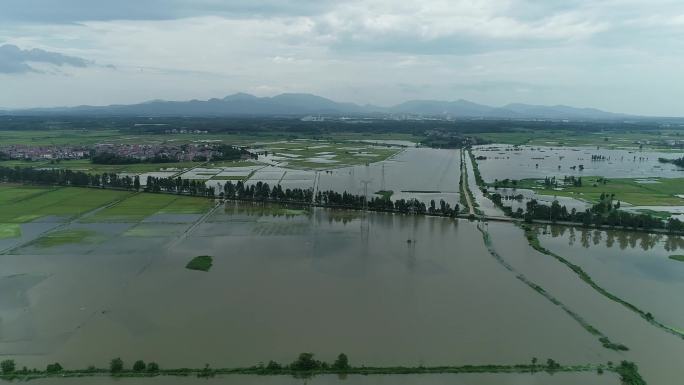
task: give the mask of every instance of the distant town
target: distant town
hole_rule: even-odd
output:
[[[55,145],[51,146],[13,145],[0,145],[0,160],[21,160],[26,161],[92,159],[96,163],[128,163],[158,161],[171,161],[176,162],[193,161],[248,159],[257,157],[244,148],[217,143],[187,144],[123,144],[101,143],[90,146]]]

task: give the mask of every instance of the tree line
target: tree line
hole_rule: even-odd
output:
[[[680,157],[682,158],[671,159],[665,158],[658,158],[658,161],[661,163],[670,163],[680,167],[684,167],[684,157]]]
[[[385,196],[375,196],[369,199],[363,195],[358,195],[346,192],[340,193],[332,190],[324,191],[319,191],[314,195],[313,189],[289,188],[284,189],[278,184],[272,187],[268,184],[260,181],[255,184],[247,185],[241,181],[234,183],[228,180],[223,187],[223,191],[219,194],[220,198],[242,200],[313,204],[325,207],[336,207],[354,209],[367,209],[373,211],[436,215],[453,217],[459,214],[460,208],[458,204],[453,207],[442,199],[439,203],[432,199],[428,205],[416,199],[401,199],[393,201]]]
[[[186,179],[179,177],[158,177],[148,176],[144,188],[141,184],[139,176],[120,176],[114,173],[91,174],[86,172],[60,169],[13,168],[0,166],[0,181],[14,183],[33,183],[37,184],[80,187],[109,188],[156,193],[169,193],[214,198],[285,203],[293,203],[319,206],[414,214],[422,214],[455,217],[460,213],[459,205],[452,206],[443,200],[437,202],[432,199],[428,205],[416,199],[401,199],[393,201],[385,196],[375,196],[369,199],[364,196],[345,192],[341,193],[334,191],[320,191],[315,194],[311,188],[284,188],[279,184],[272,187],[261,181],[248,185],[241,181],[235,183],[228,181],[218,190],[213,186],[208,186],[202,181]]]
[[[148,176],[146,185],[143,189],[139,176],[119,175],[115,173],[89,173],[64,169],[43,169],[14,167],[0,167],[0,181],[12,183],[33,183],[37,184],[80,187],[108,188],[159,193],[162,192],[211,197],[215,197],[215,188],[210,186],[201,181],[178,178],[157,178]]]
[[[645,213],[638,214],[620,210],[620,201],[615,200],[615,195],[602,193],[599,202],[584,211],[579,211],[574,208],[570,210],[555,199],[550,205],[543,204],[534,199],[527,202],[525,210],[519,208],[514,212],[510,206],[503,205],[502,197],[499,193],[491,194],[492,201],[504,211],[506,215],[517,218],[521,218],[528,222],[535,220],[543,220],[573,222],[587,226],[594,226],[598,227],[605,226],[615,227],[615,226],[639,229],[662,229],[672,232],[684,232],[684,223],[674,217],[665,221]]]

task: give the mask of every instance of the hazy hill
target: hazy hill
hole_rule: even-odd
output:
[[[341,103],[316,95],[300,93],[286,93],[271,97],[259,97],[244,93],[237,93],[220,99],[214,98],[207,100],[173,101],[155,100],[138,104],[124,105],[60,107],[56,108],[41,108],[0,111],[5,114],[37,115],[50,114],[150,116],[274,116],[337,115],[403,114],[423,116],[446,116],[454,118],[524,118],[596,120],[625,118],[629,115],[611,113],[591,108],[577,108],[559,105],[555,106],[530,105],[517,103],[496,107],[475,103],[462,99],[454,101],[424,100],[411,100],[390,107],[362,106],[351,103]]]

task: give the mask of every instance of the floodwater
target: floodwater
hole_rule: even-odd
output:
[[[319,173],[318,191],[332,190],[340,192],[345,191],[355,194],[364,194],[366,182],[368,194],[383,190],[392,190],[396,195],[392,199],[408,199],[415,198],[423,201],[443,199],[453,207],[459,200],[460,150],[439,150],[423,148],[407,148],[399,154],[388,160],[367,165],[335,169],[327,172],[323,171]],[[425,194],[430,194],[429,198],[425,198]]]
[[[340,167],[327,170],[297,170],[281,167],[277,165],[254,167],[247,171],[246,167],[215,169],[195,169],[183,175],[195,179],[204,179],[207,185],[222,188],[226,180],[210,180],[214,175],[245,176],[250,172],[254,172],[245,183],[251,185],[262,182],[273,186],[279,184],[285,189],[292,188],[313,189],[317,191],[333,190],[340,193],[347,192],[358,195],[368,194],[370,196],[381,190],[393,190],[392,200],[405,199],[416,199],[427,204],[433,199],[438,204],[441,199],[453,206],[459,203],[460,150],[442,150],[411,147],[384,161],[349,167]]]
[[[671,255],[684,254],[684,239],[679,236],[610,230],[605,231],[592,229],[554,226],[549,226],[539,230],[542,245],[582,267],[596,282],[609,291],[647,312],[651,312],[660,322],[684,331],[684,299],[681,294],[684,290],[684,263],[668,258]]]
[[[339,376],[335,375],[323,375],[304,379],[300,379],[288,376],[258,376],[240,375],[218,376],[213,378],[181,377],[162,376],[150,378],[123,378],[101,377],[75,378],[53,378],[32,380],[30,384],[47,385],[108,385],[112,384],[123,385],[190,385],[194,384],[211,385],[384,385],[520,385],[619,385],[620,381],[616,374],[606,373],[599,375],[595,373],[556,373],[550,374],[542,372],[531,374],[450,374],[410,375],[374,375],[370,376],[356,375]]]
[[[485,226],[489,229],[494,247],[517,272],[539,285],[573,311],[579,314],[590,324],[601,331],[613,341],[625,344],[631,350],[617,353],[619,360],[629,360],[638,364],[640,372],[649,385],[659,384],[668,385],[679,383],[679,379],[684,377],[684,366],[681,361],[684,354],[684,340],[658,328],[650,324],[638,315],[621,305],[603,296],[577,277],[573,271],[550,256],[537,252],[529,246],[521,229],[509,223],[498,223],[492,222]],[[604,285],[604,280],[594,276],[593,272],[588,271],[599,285]],[[592,255],[593,245],[588,249],[582,252],[588,256]],[[633,285],[638,289],[640,282],[635,281]],[[675,294],[677,286],[672,286]],[[673,293],[670,298],[677,296]]]
[[[646,178],[655,176],[667,178],[684,177],[684,169],[671,164],[659,163],[658,158],[674,159],[680,156],[675,153],[666,153],[649,151],[600,149],[588,147],[566,147],[562,148],[535,146],[515,146],[497,144],[493,145],[476,146],[472,153],[476,156],[483,156],[488,159],[478,161],[479,169],[484,180],[491,183],[496,179],[514,179],[555,177],[560,179],[564,176],[604,176],[610,178]],[[592,155],[602,155],[607,159],[598,161],[592,161]],[[580,164],[585,168],[580,170]]]
[[[636,362],[649,384],[671,385],[684,376],[684,341],[651,325],[631,311],[596,292],[559,261],[531,249],[519,228],[507,222],[482,225],[489,230],[494,247],[513,271],[508,270],[489,253],[474,222],[444,218],[230,202],[205,219],[202,215],[156,215],[136,223],[66,223],[64,218],[50,217],[22,225],[22,237],[0,240],[0,244],[0,313],[0,355],[16,359],[18,366],[41,367],[57,361],[67,368],[105,367],[111,358],[119,356],[129,363],[135,360],[156,361],[163,367],[243,367],[271,360],[289,364],[300,352],[313,351],[318,359],[332,361],[340,351],[349,355],[352,365],[460,365],[529,363],[532,357],[553,359],[563,364],[593,364],[628,360]],[[666,258],[672,254],[683,254],[684,241],[679,237],[548,227],[541,244],[579,264],[602,286],[672,326],[684,328],[684,303],[680,300],[684,278],[684,263]],[[370,193],[383,189],[395,191],[394,198],[444,199],[452,205],[458,202],[460,151],[408,148],[389,161],[316,173],[265,167],[265,179],[362,194],[366,182]],[[487,374],[320,377],[305,380],[288,377],[227,376],[210,379],[167,377],[140,380],[104,378],[35,380],[36,384],[181,383],[269,384],[499,384],[618,384],[615,374]],[[561,308],[516,278],[523,275],[614,341],[630,347],[626,353],[606,349]],[[93,241],[49,246],[30,241],[60,224],[60,230],[90,230]],[[208,273],[188,270],[183,266],[196,255],[213,255],[213,267]],[[480,206],[488,215],[501,215],[477,189],[471,167],[467,179]]]
[[[535,357],[571,364],[618,362],[618,354],[605,349],[562,310],[526,286],[489,256],[473,223],[445,218],[323,210],[279,209],[250,204],[229,204],[184,237],[164,236],[153,227],[168,225],[157,221],[145,222],[145,230],[129,235],[136,224],[103,224],[93,227],[105,239],[94,245],[61,245],[37,253],[30,247],[19,249],[20,253],[0,256],[2,299],[0,303],[0,355],[14,357],[19,365],[44,367],[47,362],[59,362],[66,367],[105,366],[112,357],[120,356],[129,362],[138,359],[159,362],[162,367],[245,366],[273,359],[288,364],[302,351],[315,352],[318,358],[331,362],[340,351],[349,355],[352,364],[381,365],[501,364],[524,363]],[[207,274],[183,268],[193,256],[214,255],[214,266]]]

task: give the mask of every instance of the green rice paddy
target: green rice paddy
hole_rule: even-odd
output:
[[[61,188],[14,186],[1,186],[0,191],[0,223],[24,223],[45,217],[54,216],[66,219],[74,218],[131,195],[129,192],[109,190],[100,190],[84,188]]]
[[[141,173],[162,171],[167,170],[178,171],[195,167],[204,164],[200,162],[185,162],[163,163],[144,163],[117,165],[93,164],[89,159],[79,159],[77,160],[65,160],[55,163],[45,163],[32,166],[35,167],[61,169],[67,169],[75,171],[81,171],[91,173],[124,173],[137,174]]]
[[[601,193],[615,194],[615,199],[634,205],[642,206],[675,206],[684,205],[684,199],[675,196],[684,193],[684,178],[650,178],[648,183],[639,183],[640,179],[625,178],[621,179],[608,179],[607,183],[599,182],[599,177],[582,177],[582,186],[578,187],[572,186],[563,186],[556,190],[544,188],[542,183],[535,179],[526,179],[519,181],[517,188],[532,188],[538,193],[543,195],[571,197],[591,202],[599,202]]]
[[[613,131],[587,133],[582,131],[562,130],[517,129],[504,132],[483,132],[474,134],[474,136],[496,143],[520,145],[539,145],[572,147],[587,146],[616,149],[621,148],[638,148],[641,143],[644,148],[653,148],[669,150],[670,147],[659,145],[666,141],[676,141],[681,139],[679,132],[675,130],[665,130],[637,132]]]
[[[98,243],[106,239],[95,232],[95,231],[84,229],[72,229],[68,230],[61,230],[52,232],[34,241],[33,245],[42,248],[54,247],[69,244],[75,244],[79,243],[84,244],[91,244]]]
[[[0,239],[16,238],[21,236],[21,229],[19,225],[10,223],[8,224],[0,224]]]
[[[61,220],[70,220],[91,212],[95,213],[79,219],[82,222],[137,222],[155,214],[202,214],[212,207],[213,203],[209,198],[182,196],[164,194],[134,193],[130,192],[104,189],[61,187],[54,188],[13,185],[0,185],[0,221],[3,225],[3,234],[14,234],[16,230],[9,230],[12,224],[24,223],[47,217],[57,217]]]
[[[85,219],[86,222],[138,222],[150,216],[157,214],[200,214],[205,212],[210,209],[212,205],[212,200],[205,198],[162,194],[140,193],[132,196]]]
[[[123,233],[123,236],[130,237],[163,237],[178,236],[188,227],[187,224],[152,223],[140,223],[129,229]]]

